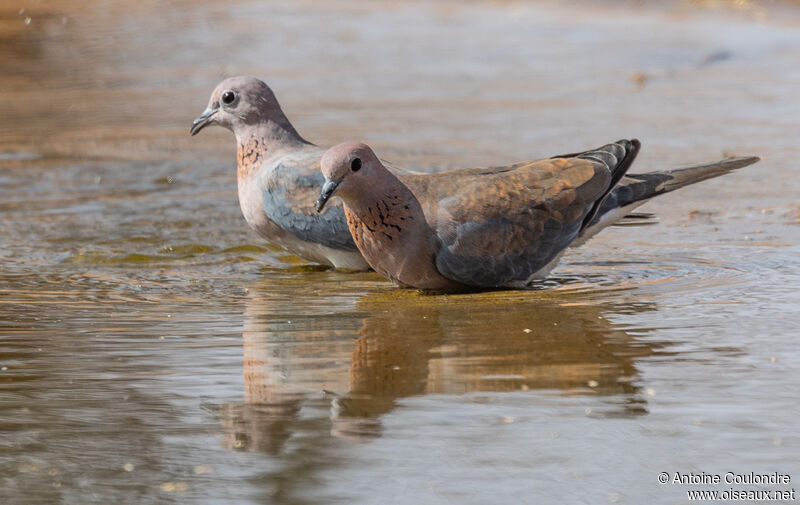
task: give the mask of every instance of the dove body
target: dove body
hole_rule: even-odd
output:
[[[343,200],[348,226],[360,251],[373,269],[400,284],[422,289],[455,292],[477,288],[524,287],[548,274],[568,246],[578,245],[653,196],[754,163],[759,158],[735,158],[673,170],[624,177],[640,148],[638,140],[622,140],[594,150],[500,167],[460,170],[435,174],[411,174],[398,178],[387,170],[369,147],[359,143],[342,144],[328,150],[322,158],[321,167],[325,180],[316,206],[320,211],[334,194]]]
[[[233,77],[221,82],[213,92],[206,109],[192,124],[191,133],[196,134],[208,125],[219,125],[235,133],[237,144],[237,178],[239,202],[243,216],[251,228],[270,242],[306,259],[338,268],[364,270],[369,268],[353,241],[347,227],[341,206],[333,205],[325,214],[316,214],[313,206],[319,187],[324,180],[320,172],[320,160],[325,150],[303,139],[287,119],[270,88],[260,80],[250,77]]]

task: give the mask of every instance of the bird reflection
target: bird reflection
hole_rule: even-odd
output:
[[[536,395],[590,395],[603,400],[595,415],[629,417],[647,413],[645,396],[637,385],[637,359],[665,352],[662,344],[644,340],[616,326],[611,320],[615,314],[656,310],[653,304],[639,303],[608,302],[596,296],[569,289],[532,292],[500,292],[446,297],[421,295],[417,292],[398,290],[375,292],[362,296],[338,296],[336,306],[318,303],[324,293],[308,293],[287,301],[268,288],[251,288],[243,331],[245,403],[225,406],[223,420],[228,429],[228,447],[276,454],[299,427],[298,421],[316,416],[315,427],[335,437],[361,442],[382,435],[382,417],[398,407],[398,401],[411,396],[439,394],[468,394],[482,392],[513,392],[531,395],[531,408],[536,408]]]

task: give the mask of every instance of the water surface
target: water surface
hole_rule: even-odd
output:
[[[734,487],[738,489],[794,489],[800,476],[797,428],[800,326],[800,189],[796,161],[800,156],[800,34],[796,6],[732,2],[740,8],[695,8],[704,2],[560,7],[545,3],[430,3],[182,2],[12,2],[0,6],[0,319],[0,503],[686,503],[686,490],[731,488],[658,484],[659,472],[789,473],[791,485]],[[652,201],[634,225],[614,227],[567,255],[552,277],[531,291],[435,297],[393,287],[374,273],[340,273],[312,266],[263,242],[245,225],[236,201],[233,139],[228,131],[209,129],[193,139],[187,129],[218,81],[230,74],[252,74],[267,80],[303,136],[324,146],[347,140],[367,140],[384,158],[422,170],[505,163],[595,146],[634,135],[645,145],[634,172],[735,155],[762,155],[759,165]]]

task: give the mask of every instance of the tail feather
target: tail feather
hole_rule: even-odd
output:
[[[655,196],[675,190],[685,186],[723,175],[737,169],[745,167],[755,163],[761,159],[757,157],[738,157],[669,170],[639,174],[627,174],[614,189],[603,203],[595,220],[611,210],[649,199]]]
[[[580,244],[607,226],[622,218],[628,213],[651,198],[680,188],[689,185],[726,174],[734,170],[748,166],[759,161],[760,157],[736,157],[713,162],[694,165],[675,169],[639,174],[626,174],[604,200],[593,219],[581,234]]]
[[[645,199],[689,185],[726,174],[734,170],[748,166],[761,160],[757,157],[739,157],[726,159],[715,162],[695,165],[687,167],[651,173],[629,175],[633,180],[650,182],[641,197]]]

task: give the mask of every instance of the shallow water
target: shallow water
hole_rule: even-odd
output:
[[[0,503],[686,503],[688,490],[793,490],[800,478],[797,426],[800,328],[800,188],[795,160],[800,156],[800,10],[787,3],[764,8],[752,2],[705,2],[561,7],[545,3],[350,3],[176,2],[167,8],[156,2],[12,2],[0,6],[0,304]],[[762,155],[758,165],[652,201],[636,226],[615,226],[566,256],[552,277],[532,291],[433,297],[395,288],[375,274],[334,272],[313,266],[267,245],[246,227],[236,203],[233,136],[213,128],[192,139],[187,130],[218,80],[233,73],[266,78],[303,136],[324,145],[357,138],[371,143],[384,158],[422,170],[503,163],[589,147],[633,135],[645,145],[634,172],[735,155]],[[728,473],[788,473],[790,485],[660,485],[660,472]]]

